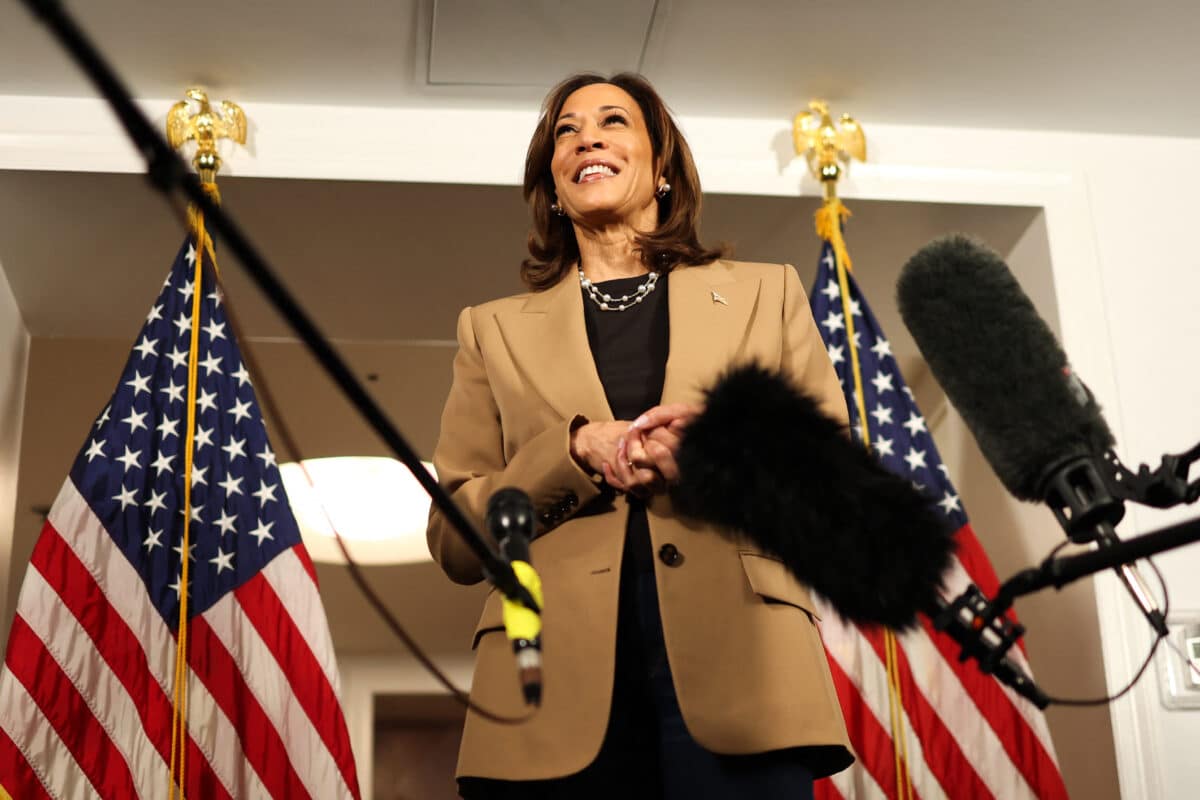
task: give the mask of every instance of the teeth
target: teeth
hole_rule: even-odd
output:
[[[597,164],[588,166],[581,170],[577,178],[577,182],[581,182],[585,178],[593,174],[600,174],[611,177],[617,174],[609,167],[602,164]]]

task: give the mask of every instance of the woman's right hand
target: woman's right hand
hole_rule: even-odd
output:
[[[597,474],[602,474],[608,484],[619,491],[645,496],[661,490],[664,478],[657,470],[644,466],[632,465],[625,456],[621,442],[631,428],[631,421],[617,421],[588,422],[573,431],[571,438],[571,456],[582,466]],[[619,462],[622,466],[620,478],[614,468]]]

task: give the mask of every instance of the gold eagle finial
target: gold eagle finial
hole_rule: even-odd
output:
[[[221,160],[216,150],[217,140],[227,138],[241,144],[246,143],[247,121],[244,113],[238,105],[227,100],[223,101],[215,108],[209,101],[207,93],[203,89],[192,87],[185,92],[187,99],[174,104],[167,115],[166,128],[168,142],[172,148],[179,149],[184,143],[194,140],[197,144],[197,150],[193,163],[205,183],[212,183],[221,164]],[[195,114],[188,113],[192,107],[199,107]]]
[[[793,127],[793,137],[796,154],[805,156],[811,173],[825,184],[827,194],[834,190],[837,180],[853,158],[865,162],[867,157],[865,136],[859,124],[847,114],[843,114],[837,124],[832,120],[827,103],[823,100],[815,99],[810,101],[808,111],[796,115]]]

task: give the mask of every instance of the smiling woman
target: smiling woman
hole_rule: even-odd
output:
[[[680,477],[675,458],[687,425],[700,412],[704,387],[735,363],[753,361],[778,370],[813,396],[823,412],[845,425],[846,406],[794,269],[789,266],[732,262],[700,244],[697,234],[701,189],[689,149],[659,96],[642,77],[573,75],[550,92],[528,149],[524,188],[534,221],[522,277],[533,292],[464,309],[458,321],[459,350],[433,461],[441,483],[478,523],[493,492],[512,485],[530,494],[539,518],[531,553],[545,589],[543,706],[528,723],[508,727],[468,713],[457,771],[465,798],[665,797],[674,800],[812,797],[812,778],[840,770],[853,761],[808,593],[779,562],[719,530],[677,514],[666,491]],[[482,706],[511,716],[523,710],[511,647],[500,631],[501,600],[493,591],[478,622],[472,697]],[[428,541],[432,555],[453,580],[470,584],[483,579],[480,563],[436,508],[429,514]]]
[[[624,72],[609,79],[596,75],[576,75],[558,84],[543,103],[543,113],[528,149],[523,191],[534,217],[529,242],[531,257],[522,264],[522,278],[533,290],[545,289],[555,285],[580,258],[575,222],[583,222],[586,237],[592,225],[634,223],[644,262],[667,271],[676,264],[703,264],[723,256],[722,248],[707,249],[700,244],[697,232],[701,201],[700,183],[690,150],[663,101],[644,79]],[[598,166],[602,172],[581,176],[581,170]],[[614,183],[603,179],[609,177],[622,178]]]

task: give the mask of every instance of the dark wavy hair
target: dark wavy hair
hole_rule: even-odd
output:
[[[580,88],[597,83],[611,84],[624,90],[638,103],[647,126],[656,165],[661,176],[671,185],[671,191],[658,201],[658,217],[656,230],[636,236],[636,248],[648,268],[666,272],[676,267],[708,263],[725,255],[725,247],[706,248],[699,242],[697,231],[701,200],[700,183],[690,149],[662,99],[645,78],[627,71],[608,77],[593,73],[579,73],[566,78],[551,90],[542,104],[542,113],[529,145],[525,165],[523,192],[532,212],[532,227],[528,239],[529,257],[521,263],[521,279],[535,292],[557,284],[580,258],[571,218],[551,212],[555,189],[550,167],[554,151],[556,121],[567,98]]]

